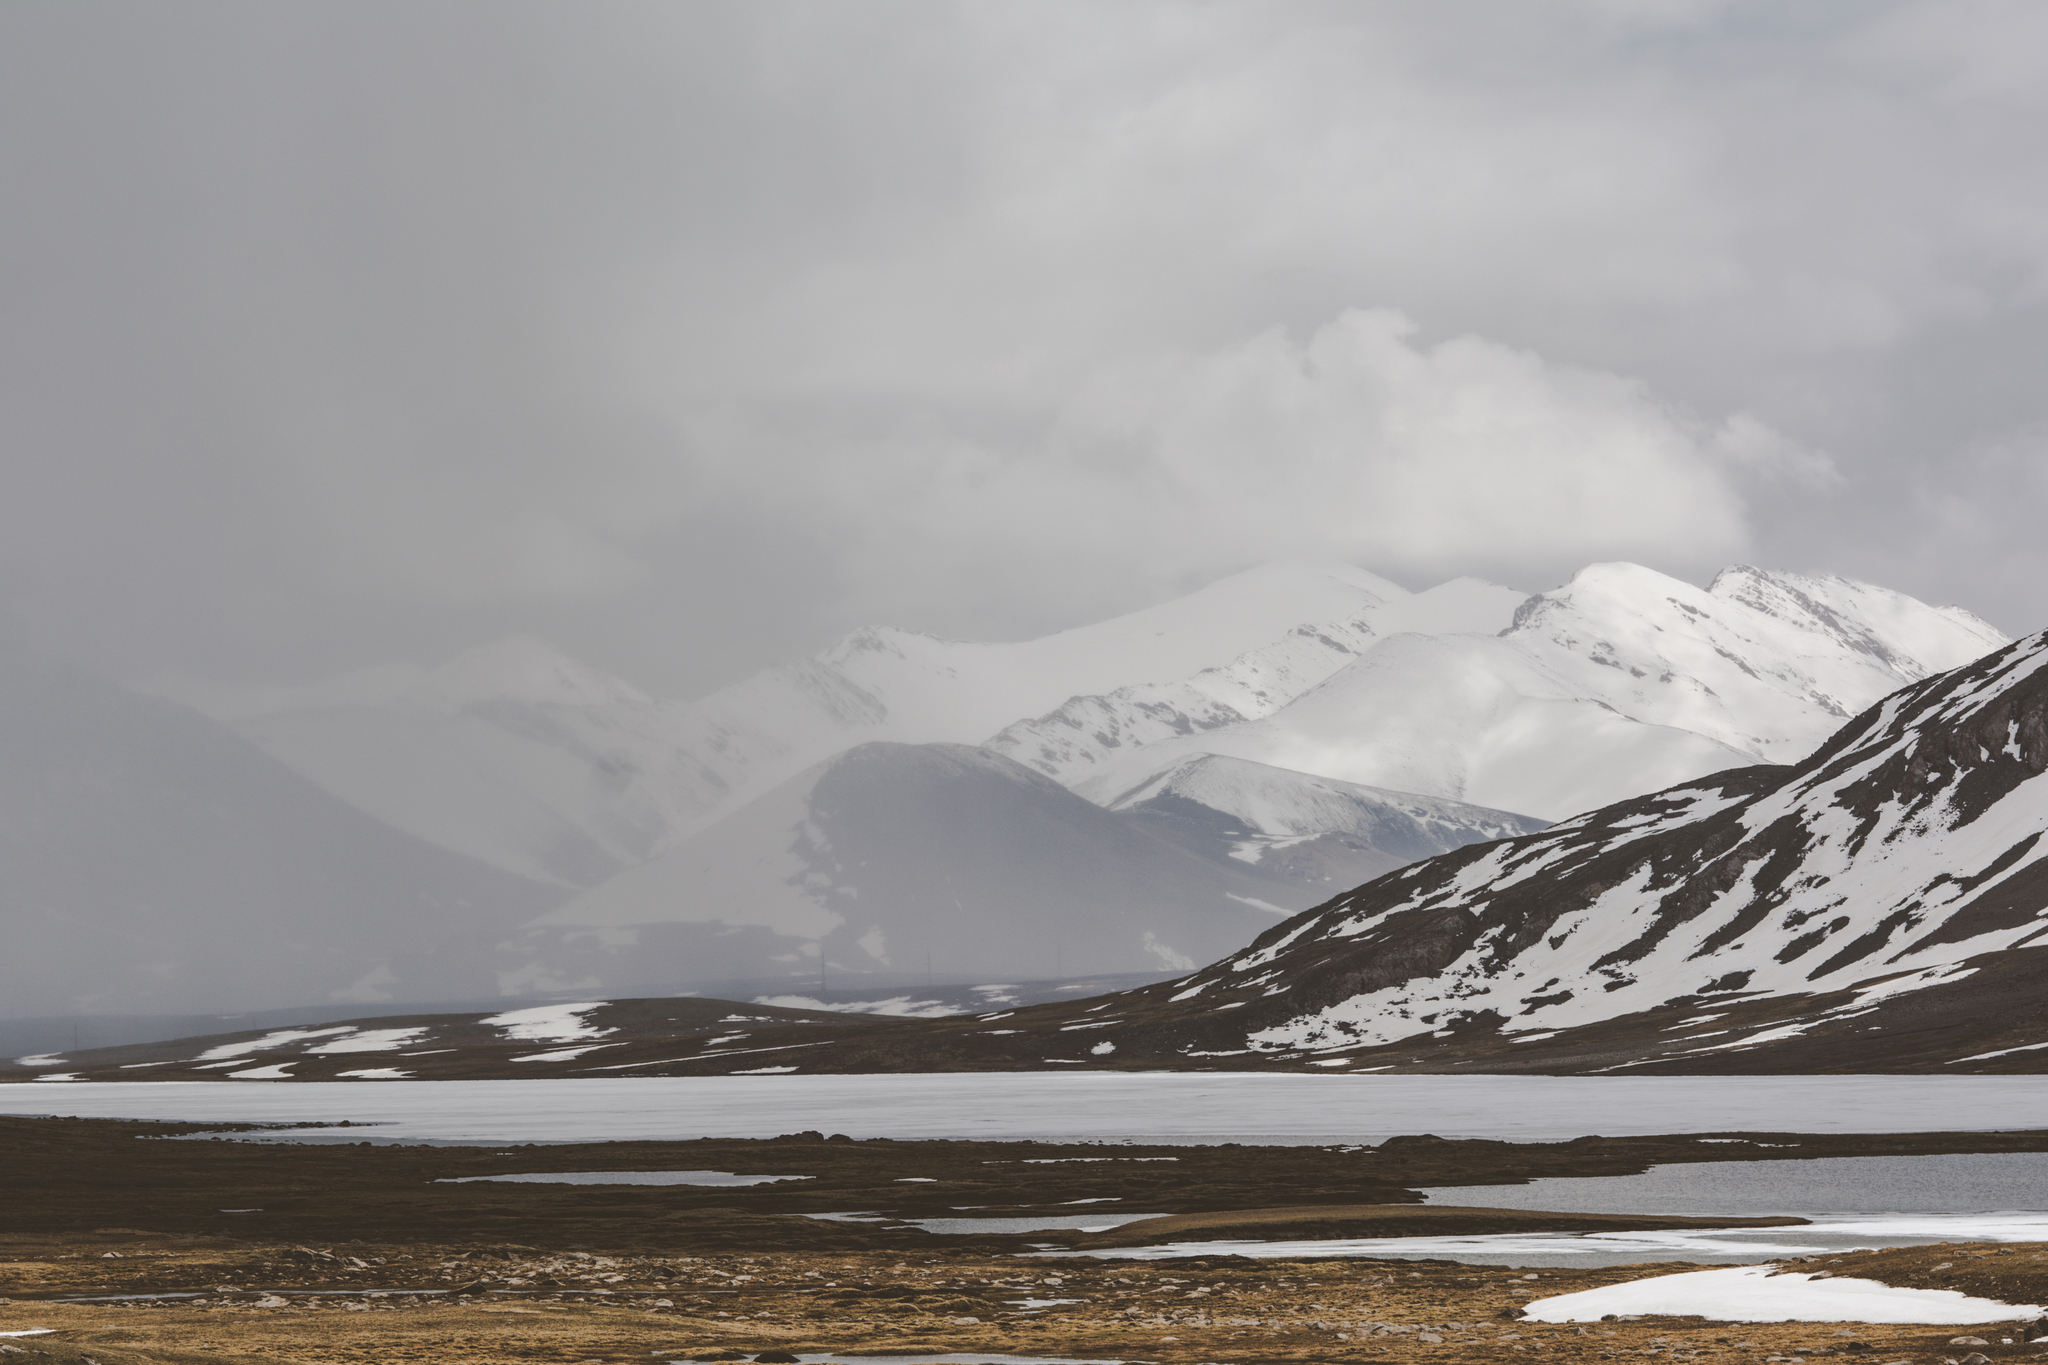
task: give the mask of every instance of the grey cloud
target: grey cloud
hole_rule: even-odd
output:
[[[10,194],[0,265],[0,603],[48,643],[130,675],[172,670],[259,683],[450,651],[511,629],[540,632],[665,691],[703,688],[867,618],[993,638],[1070,624],[1312,541],[1399,578],[1472,570],[1539,587],[1587,558],[1623,553],[1684,573],[1733,557],[1856,573],[2026,628],[2040,623],[2044,313],[2048,188],[2035,148],[2048,79],[2039,8],[2018,4],[1581,3],[1563,6],[800,3],[551,5],[21,3],[0,17],[0,167]],[[1381,441],[1325,433],[1344,453],[1311,458],[1272,404],[1231,407],[1227,361],[1268,345],[1303,355],[1353,308],[1413,317],[1417,356],[1452,342],[1529,356],[1542,375],[1597,375],[1647,444],[1616,460],[1663,476],[1587,481],[1585,452],[1526,442],[1495,457],[1542,494],[1524,535],[1504,535],[1484,496],[1445,501],[1479,466],[1425,452],[1431,514],[1328,525],[1333,490],[1367,511],[1408,508]]]

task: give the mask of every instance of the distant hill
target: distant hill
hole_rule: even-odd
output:
[[[991,980],[1067,973],[1181,970],[1235,949],[1281,918],[1364,876],[1449,848],[1540,827],[1540,822],[1448,802],[1420,801],[1236,762],[1190,772],[1116,811],[1094,805],[1013,761],[971,746],[870,743],[826,761],[660,856],[542,917],[499,951],[498,970],[524,987],[629,994],[690,974],[786,977],[796,986],[934,966],[949,979]]]
[[[187,1013],[332,1002],[493,994],[499,988],[474,950],[480,937],[551,909],[565,894],[397,831],[326,792],[231,731],[198,713],[11,650],[0,650],[0,932],[0,1012],[17,1017],[79,1013]]]

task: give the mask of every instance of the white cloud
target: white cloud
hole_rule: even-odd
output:
[[[1164,355],[1105,367],[1037,420],[1001,424],[929,411],[815,463],[804,440],[782,449],[767,438],[725,469],[732,497],[820,520],[856,505],[869,529],[841,565],[853,596],[873,602],[915,600],[936,611],[950,592],[1023,592],[1082,602],[1109,583],[1159,583],[1282,556],[1345,559],[1421,580],[1473,570],[1634,558],[1680,569],[1712,568],[1750,549],[1740,480],[1758,473],[1814,479],[1827,462],[1746,414],[1713,426],[1663,400],[1629,377],[1550,362],[1535,354],[1472,335],[1422,345],[1409,319],[1386,308],[1348,310],[1300,340],[1275,329],[1199,354]],[[966,582],[930,570],[970,553],[979,564],[1005,566]]]

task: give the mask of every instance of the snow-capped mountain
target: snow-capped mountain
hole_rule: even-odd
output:
[[[1103,804],[1204,752],[1355,782],[1553,818],[1735,764],[1797,756],[1843,717],[1901,683],[1976,656],[2004,638],[1973,616],[1849,581],[1731,568],[1706,591],[1631,565],[1597,566],[1542,597],[1462,578],[1416,594],[1356,568],[1278,564],[1237,574],[1171,603],[1020,644],[970,644],[888,629],[860,629],[816,657],[770,670],[691,703],[653,698],[534,639],[513,639],[469,653],[429,675],[392,675],[380,691],[330,685],[231,719],[241,732],[320,785],[397,828],[528,877],[583,889],[638,865],[816,762],[866,741],[984,743]]]
[[[1900,685],[1973,659],[2006,641],[1996,629],[1956,607],[1932,608],[1898,593],[1847,580],[1731,567],[1704,590],[1632,564],[1591,566],[1560,589],[1521,601],[1496,634],[1446,632],[1381,635],[1322,679],[1261,709],[1240,707],[1226,680],[1254,670],[1256,654],[1180,686],[1076,698],[1045,716],[1006,729],[989,744],[1094,799],[1109,800],[1199,753],[1222,754],[1364,784],[1556,818],[1733,766],[1794,760],[1814,748],[1839,722]]]
[[[313,689],[314,705],[274,702],[261,713],[234,716],[236,728],[301,773],[398,828],[527,876],[584,888],[635,865],[820,760],[868,741],[978,743],[1021,717],[1040,715],[1075,695],[1190,677],[1280,640],[1305,623],[1335,631],[1327,663],[1295,665],[1303,687],[1352,657],[1358,644],[1389,628],[1468,628],[1475,611],[1455,584],[1421,595],[1349,566],[1273,564],[1235,575],[1183,597],[1115,619],[1022,643],[968,644],[887,628],[857,630],[817,657],[769,670],[691,703],[653,699],[532,639],[509,640],[464,656],[431,675],[343,705],[328,704],[338,688]],[[1487,612],[1505,618],[1521,595],[1494,588]]]
[[[1456,579],[1349,621],[1307,621],[1273,641],[1182,680],[1138,683],[1101,695],[1073,695],[1049,713],[1013,723],[986,741],[987,747],[1015,758],[1102,801],[1112,796],[1098,772],[1131,772],[1114,761],[1166,740],[1186,740],[1177,749],[1183,756],[1201,735],[1270,716],[1388,639],[1413,634],[1429,637],[1497,634],[1509,626],[1527,594],[1474,579]]]
[[[1190,868],[1206,860],[1227,890],[1186,891],[1200,930],[1117,878],[1057,892],[1069,906],[1135,906],[1131,943],[1077,930],[1071,968],[1091,972],[1151,970],[1226,953],[1269,912],[1291,912],[1414,858],[1533,827],[1502,812],[1553,817],[1766,758],[1796,758],[1846,715],[1900,684],[1993,648],[2001,637],[1973,616],[1847,581],[1732,568],[1705,591],[1632,565],[1599,565],[1540,597],[1468,579],[1413,593],[1357,569],[1272,564],[1126,617],[1024,643],[966,644],[881,628],[855,632],[824,653],[688,703],[657,699],[530,639],[509,640],[367,694],[361,684],[320,689],[321,703],[240,717],[239,730],[312,780],[397,829],[525,877],[583,893],[567,917],[521,938],[498,965],[501,989],[636,989],[622,969],[650,988],[751,976],[809,976],[821,941],[827,970],[870,971],[907,952],[961,972],[1046,975],[1067,959],[1023,959],[1002,919],[1045,914],[1045,861],[1071,857],[1060,839],[1118,840],[1145,822],[1178,853],[1159,885],[1192,887]],[[1049,825],[1022,814],[1052,800],[998,763],[940,765],[975,796],[952,811],[909,803],[941,829],[973,810],[1000,825],[947,846],[900,826],[866,832],[859,879],[819,863],[814,802],[877,764],[829,765],[862,744],[977,744],[1091,800]],[[981,899],[931,888],[986,887]],[[838,945],[890,943],[881,955]]]
[[[1372,791],[1233,762],[1198,765],[1108,811],[1009,760],[974,746],[875,742],[826,760],[668,851],[542,917],[501,948],[500,975],[507,990],[586,990],[616,995],[733,978],[780,978],[815,988],[821,976],[843,987],[863,975],[932,971],[955,980],[1185,969],[1246,943],[1266,926],[1359,878],[1442,850],[1536,827],[1523,817]]]
[[[394,830],[322,790],[231,731],[192,710],[0,647],[0,987],[0,1011],[17,1017],[105,1011],[182,1012],[483,993],[493,985],[470,950],[477,939],[541,913],[563,899],[560,889],[530,882]]]
[[[1396,871],[1268,931],[1246,949],[1183,979],[1072,1007],[1049,1007],[1005,1022],[1017,1032],[985,1045],[968,1024],[929,1045],[956,1066],[991,1048],[1073,1058],[1065,1033],[1084,1015],[1118,1064],[1268,1064],[1491,1070],[1739,1070],[2042,1069],[2048,1062],[2048,702],[2048,633],[1898,691],[1851,721],[1799,765],[1745,768],[1599,809],[1539,833],[1456,851]]]

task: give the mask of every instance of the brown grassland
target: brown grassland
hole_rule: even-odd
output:
[[[0,1118],[0,1333],[48,1329],[48,1335],[0,1338],[0,1363],[367,1362],[606,1362],[935,1353],[1164,1362],[1855,1359],[1921,1362],[2034,1355],[2010,1323],[1971,1329],[1823,1324],[1741,1325],[1672,1318],[1549,1326],[1520,1318],[1529,1299],[1684,1269],[1671,1263],[1590,1270],[1335,1258],[1260,1260],[1215,1255],[1139,1260],[1072,1255],[1088,1233],[942,1237],[902,1223],[829,1221],[805,1214],[870,1211],[903,1219],[964,1211],[1025,1219],[1105,1206],[1177,1217],[1161,1235],[1293,1236],[1531,1227],[1528,1212],[1417,1207],[1419,1186],[1510,1182],[1537,1174],[1623,1174],[1659,1161],[1949,1151],[2043,1151],[2048,1134],[1934,1134],[1824,1138],[1766,1135],[1753,1148],[1686,1137],[1519,1144],[1410,1139],[1372,1148],[1139,1147],[1018,1143],[829,1141],[814,1133],[769,1140],[473,1148],[181,1140],[189,1125]],[[2048,1246],[1949,1245],[1815,1258],[1799,1267],[2029,1304],[2048,1302]],[[717,1170],[807,1178],[745,1187],[436,1183],[503,1170]],[[1612,1226],[1576,1214],[1547,1226]]]

